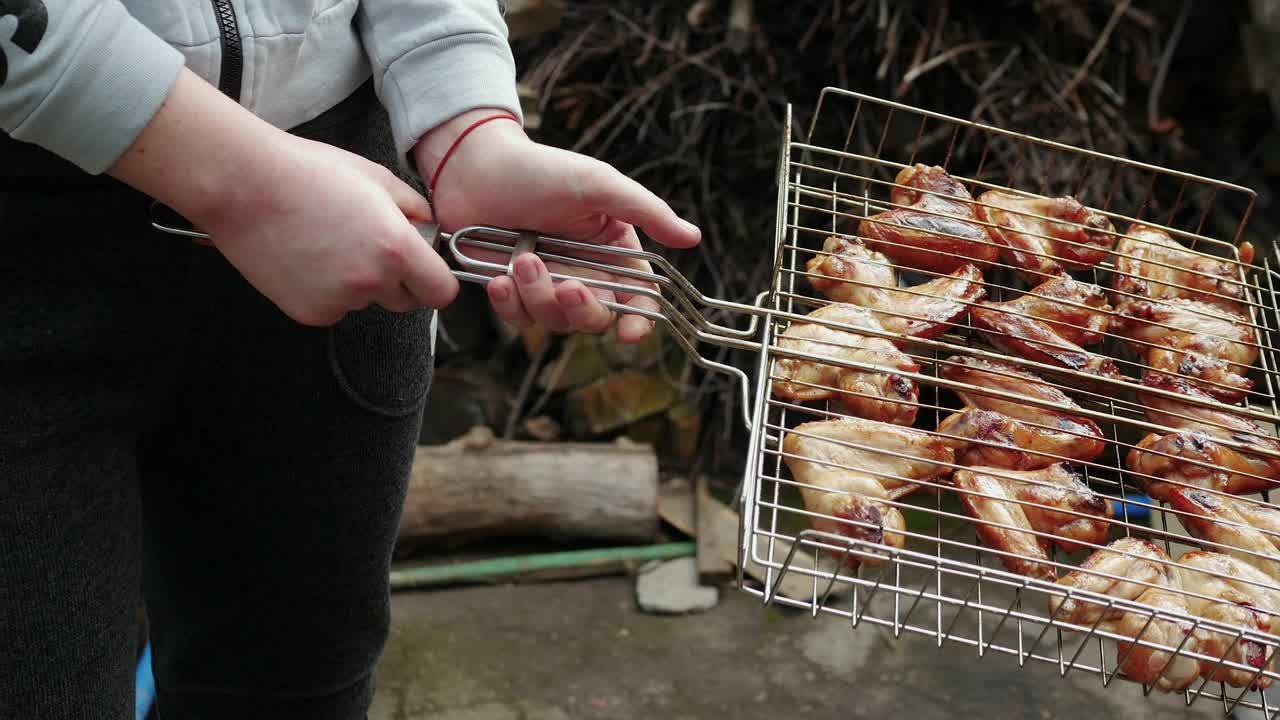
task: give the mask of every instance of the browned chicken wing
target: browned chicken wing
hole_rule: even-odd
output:
[[[952,451],[938,439],[923,431],[864,419],[843,419],[804,423],[787,433],[783,441],[784,460],[796,480],[803,485],[800,490],[806,509],[819,515],[811,520],[814,529],[899,549],[905,545],[905,521],[900,510],[882,501],[897,499],[919,488],[915,481],[932,481],[951,473]],[[851,563],[880,564],[877,558],[861,558],[850,554]]]
[[[1140,393],[1139,398],[1149,422],[1180,431],[1194,432],[1218,440],[1220,444],[1235,451],[1240,456],[1233,459],[1230,469],[1270,480],[1280,479],[1280,440],[1268,433],[1254,421],[1237,413],[1234,408],[1220,405],[1206,392],[1184,379],[1155,372],[1147,372],[1142,379],[1142,386],[1163,390],[1190,399],[1213,404],[1208,406],[1150,393]]]
[[[975,519],[974,528],[985,546],[1002,553],[998,557],[1004,566],[1011,572],[1042,580],[1054,580],[1057,576],[1055,567],[1048,562],[1048,543],[1033,533],[1033,527],[1024,506],[1017,502],[1012,485],[979,469],[961,470],[954,471],[952,482],[967,513]]]
[[[1216,545],[1210,549],[1232,556],[1264,573],[1275,581],[1280,580],[1280,510],[1241,498],[1215,495],[1196,489],[1174,488],[1168,492],[1170,507],[1184,514],[1179,519],[1193,536]]]
[[[1112,283],[1113,294],[1112,303],[1118,308],[1136,299],[1159,300],[1185,298],[1223,307],[1239,313],[1239,302],[1244,299],[1244,292],[1234,265],[1229,261],[1188,250],[1162,230],[1135,223],[1116,245],[1116,260]]]
[[[991,190],[980,195],[977,213],[980,219],[990,224],[988,231],[993,240],[1003,246],[1002,255],[1005,261],[1019,270],[1029,284],[1038,285],[1053,276],[1064,274],[1068,270],[1086,269],[1106,259],[1115,241],[1114,227],[1106,217],[1085,207],[1072,197],[1045,198],[1024,196],[1001,190]]]
[[[1098,545],[1105,542],[1113,514],[1112,504],[1104,497],[1092,491],[1081,476],[1061,463],[1033,471],[1002,471],[1002,476],[1015,478],[1016,499],[1032,504],[1025,505],[1024,510],[1034,529],[1054,535],[1054,544],[1066,553],[1074,552],[1082,546]]]
[[[1226,402],[1239,402],[1254,383],[1245,376],[1259,356],[1257,337],[1249,320],[1225,307],[1180,298],[1155,302],[1139,300],[1126,303],[1115,321],[1116,332],[1128,339],[1130,345],[1153,369],[1198,380],[1195,384],[1215,397]]]
[[[972,263],[964,264],[946,276],[937,278],[904,291],[899,289],[896,273],[886,255],[868,248],[862,240],[830,236],[824,243],[824,253],[809,260],[806,267],[811,285],[828,299],[853,304],[873,310],[875,319],[888,331],[909,337],[932,338],[944,333],[955,324],[962,321],[970,305],[987,296],[980,269]]]
[[[1098,457],[1105,449],[1105,443],[1097,426],[1087,419],[1046,412],[1034,421],[1023,421],[998,413],[971,407],[949,416],[938,425],[937,431],[946,436],[956,451],[958,464],[973,466],[987,466],[1018,470],[1034,470],[1062,461],[1089,461]]]
[[[1056,332],[1048,323],[1026,315],[1008,311],[998,303],[983,302],[969,309],[972,325],[996,348],[1038,362],[1105,378],[1118,379],[1122,377],[1114,361],[1110,358],[1089,352]],[[1084,385],[1092,385],[1087,380],[1073,379]]]
[[[859,234],[868,239],[873,248],[882,252],[900,265],[928,272],[951,273],[967,263],[973,263],[984,269],[998,258],[1000,247],[991,241],[985,227],[972,221],[977,220],[972,196],[964,186],[940,167],[917,164],[902,169],[895,179],[896,186],[891,193],[891,201],[900,207],[863,219],[859,225]]]
[[[1114,541],[1104,548],[1091,553],[1078,568],[1057,581],[1058,585],[1073,589],[1133,602],[1151,585],[1162,584],[1166,585],[1174,581],[1170,568],[1170,559],[1163,549],[1146,540],[1124,536]],[[1068,623],[1087,626],[1102,618],[1104,622],[1115,622],[1125,611],[1096,598],[1074,595],[1070,597],[1052,596],[1049,602],[1049,610],[1054,618]]]
[[[1234,628],[1243,628],[1260,634],[1270,634],[1278,629],[1275,613],[1280,612],[1280,592],[1273,588],[1271,579],[1248,564],[1220,553],[1199,551],[1191,551],[1180,556],[1178,572],[1189,609],[1196,616]],[[1233,633],[1221,632],[1202,627],[1198,634],[1198,652],[1215,660],[1201,660],[1201,675],[1212,681],[1223,682],[1235,687],[1252,686],[1257,669],[1274,670],[1274,651],[1265,643]],[[1263,689],[1273,684],[1270,678],[1258,674],[1256,689]],[[1236,663],[1253,669],[1246,670],[1224,666],[1217,661],[1225,656],[1225,662]]]
[[[1134,478],[1149,496],[1157,500],[1168,500],[1170,490],[1178,487],[1205,488],[1223,493],[1241,495],[1272,489],[1275,485],[1275,479],[1249,474],[1256,470],[1265,468],[1257,460],[1214,441],[1211,437],[1198,432],[1179,432],[1165,435],[1149,434],[1128,453],[1125,465],[1135,474]]]
[[[977,390],[991,390],[1078,409],[1078,405],[1066,394],[1032,374],[1005,363],[964,356],[951,356],[943,365],[941,375],[948,380],[973,386],[975,390],[955,390],[967,407],[965,412],[951,415],[939,425],[939,431],[976,442],[952,441],[962,464],[978,464],[1024,470],[1040,468],[1065,459],[1086,462],[1094,460],[1105,451],[1106,445],[1102,431],[1096,423],[1084,417],[983,394]]]
[[[953,484],[962,490],[961,501],[971,516],[993,524],[980,523],[976,525],[985,545],[1016,554],[1022,557],[1001,557],[1002,562],[1012,571],[1048,579],[1056,576],[1051,565],[1028,563],[1028,558],[1046,561],[1049,545],[1053,544],[1065,552],[1073,552],[1083,545],[1098,545],[1106,540],[1109,521],[1114,516],[1110,503],[1090,489],[1080,476],[1061,463],[1032,471],[1014,471],[992,467],[977,467],[953,473]],[[1041,535],[997,526],[998,524],[1033,530]]]
[[[1129,638],[1131,642],[1117,641],[1117,653],[1124,675],[1137,682],[1153,685],[1164,693],[1184,690],[1200,677],[1200,663],[1184,654],[1137,644],[1141,641],[1193,652],[1198,645],[1198,636],[1186,637],[1193,632],[1194,624],[1189,621],[1111,606],[1099,599],[1076,596],[1068,598],[1050,597],[1049,610],[1059,619],[1088,628],[1096,622],[1099,629]],[[1058,581],[1059,585],[1141,604],[1156,609],[1185,616],[1191,615],[1176,569],[1165,552],[1150,542],[1134,538],[1122,538],[1093,553],[1076,569]]]
[[[877,371],[850,368],[806,359],[784,357],[777,360],[778,376],[773,385],[774,392],[781,397],[801,401],[836,399],[845,411],[861,417],[905,425],[913,424],[917,411],[918,386],[912,379],[902,376],[899,372],[916,373],[920,366],[888,340],[816,323],[794,323],[781,337],[778,344],[781,348],[842,361],[877,366]],[[867,309],[847,304],[832,304],[807,315],[816,320],[875,330],[882,329]]]
[[[919,372],[919,365],[888,340],[814,323],[793,323],[777,342],[782,349],[806,353],[838,361],[875,365],[880,371],[856,369],[805,359],[785,357],[777,359],[778,376],[773,383],[773,392],[783,398],[801,401],[837,399],[848,412],[861,417],[904,425],[913,424],[917,412],[918,384],[898,372]],[[874,330],[881,328],[867,309],[844,303],[826,306],[809,314],[810,318]]]
[[[1016,299],[990,306],[1042,320],[1055,334],[1070,342],[1081,346],[1103,342],[1110,326],[1113,310],[1103,289],[1096,285],[1080,281],[1064,275],[1040,284]]]

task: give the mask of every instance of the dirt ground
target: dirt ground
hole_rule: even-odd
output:
[[[721,589],[718,607],[701,614],[657,617],[638,611],[632,577],[618,577],[536,584],[482,586],[395,594],[392,636],[378,674],[379,688],[371,720],[563,720],[567,718],[666,718],[672,719],[824,717],[917,720],[967,718],[1099,719],[1160,717],[1164,720],[1225,718],[1221,703],[1203,699],[1187,707],[1182,695],[1144,698],[1140,686],[1120,680],[1104,688],[1097,675],[1075,671],[1060,679],[1056,665],[1035,662],[1020,670],[1014,657],[978,657],[974,649],[919,636],[894,641],[889,634],[867,626],[852,630],[846,620],[762,605],[758,598],[731,587]]]

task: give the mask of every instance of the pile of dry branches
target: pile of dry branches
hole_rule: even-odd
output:
[[[1143,2],[1136,0],[1007,0],[988,4],[941,0],[794,0],[786,3],[743,0],[611,0],[607,2],[570,2],[559,29],[515,43],[521,81],[540,93],[541,141],[600,157],[652,189],[705,231],[700,249],[669,256],[703,293],[747,302],[767,284],[775,213],[775,173],[786,103],[794,103],[794,127],[803,131],[821,88],[831,84],[1084,147],[1226,177],[1243,155],[1215,147],[1199,154],[1193,143],[1196,123],[1217,128],[1218,141],[1234,132],[1222,122],[1225,103],[1214,101],[1237,91],[1227,71],[1235,59],[1233,12],[1247,18],[1245,3]],[[737,413],[730,384],[711,375],[690,390],[704,412],[718,412],[723,422],[706,424],[724,436]],[[961,149],[951,162],[961,172],[976,161],[979,148]],[[750,359],[727,357],[746,368]]]

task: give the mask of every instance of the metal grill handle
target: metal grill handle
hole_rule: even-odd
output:
[[[759,293],[753,305],[710,298],[700,292],[664,258],[651,252],[568,240],[531,233],[481,225],[468,226],[451,233],[432,223],[415,225],[426,242],[439,252],[441,242],[447,243],[450,253],[462,268],[451,271],[459,280],[485,285],[496,275],[512,275],[515,258],[527,253],[536,253],[542,260],[632,279],[667,291],[609,280],[550,272],[551,279],[560,281],[575,279],[587,286],[648,297],[660,306],[659,312],[610,301],[600,301],[602,305],[617,313],[638,315],[671,327],[673,336],[694,363],[705,369],[726,374],[735,379],[741,404],[741,419],[748,430],[752,429],[751,385],[747,374],[740,369],[705,357],[698,351],[697,344],[702,343],[752,352],[761,352],[762,344],[755,338],[759,330],[759,319],[769,314],[763,305],[767,292]],[[159,231],[196,240],[210,240],[209,234],[197,230],[175,227],[157,218],[158,202],[152,202],[150,224]],[[711,322],[703,313],[702,307],[744,314],[750,318],[747,328],[737,329]],[[475,248],[508,255],[508,261],[501,264],[478,259],[467,254],[462,248]],[[545,248],[610,256],[619,259],[616,264],[602,263],[565,254],[545,252]],[[662,273],[641,271],[626,265],[635,261],[647,262]]]

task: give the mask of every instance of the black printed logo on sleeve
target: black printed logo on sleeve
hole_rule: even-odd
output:
[[[13,15],[17,20],[17,26],[10,39],[13,45],[28,54],[33,54],[46,33],[48,22],[48,12],[43,0],[0,0],[0,18]],[[7,77],[7,57],[0,47],[0,87],[5,84]]]

